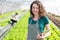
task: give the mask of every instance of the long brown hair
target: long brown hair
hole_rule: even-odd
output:
[[[30,7],[30,16],[34,17],[34,14],[32,12],[32,6],[33,4],[37,4],[39,7],[39,17],[41,17],[45,16],[46,12],[41,2],[39,1],[33,1]]]

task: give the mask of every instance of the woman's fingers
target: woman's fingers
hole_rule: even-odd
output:
[[[39,34],[35,37],[38,39],[40,39],[40,35]]]
[[[39,33],[36,37],[37,39],[41,39],[45,38],[42,34],[41,37]]]

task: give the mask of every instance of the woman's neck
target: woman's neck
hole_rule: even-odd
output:
[[[35,15],[33,19],[34,20],[38,20],[39,16],[40,15]]]

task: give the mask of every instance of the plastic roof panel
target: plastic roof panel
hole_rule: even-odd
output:
[[[51,12],[55,14],[60,16],[60,0],[40,0],[44,6],[47,12]],[[17,6],[19,4],[20,5],[21,3],[21,7],[24,8],[25,6],[26,10],[28,6],[28,9],[30,8],[31,1],[32,2],[35,0],[0,0],[0,7],[3,3],[4,4],[5,6],[6,2],[5,4],[4,3],[5,1],[9,2],[10,5],[10,1],[13,5],[15,2]],[[7,6],[9,7],[8,4]],[[13,7],[12,6],[12,8],[13,8]],[[4,10],[4,9],[3,8],[3,10]],[[27,6],[26,6],[26,5],[27,5]]]

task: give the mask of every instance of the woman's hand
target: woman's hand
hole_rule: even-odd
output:
[[[44,39],[45,38],[45,34],[40,34],[42,35],[39,34],[35,37],[38,39]]]

